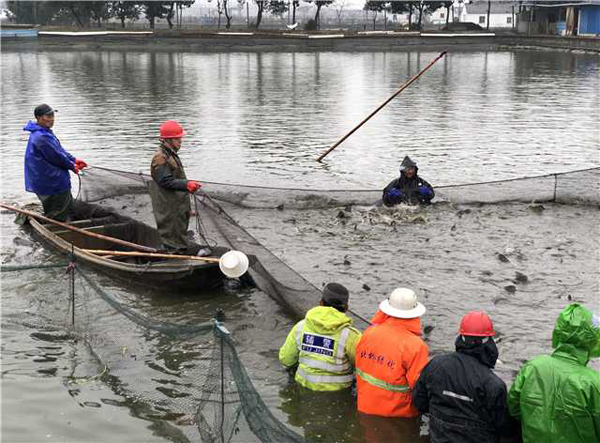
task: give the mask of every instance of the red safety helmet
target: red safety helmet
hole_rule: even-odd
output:
[[[179,125],[176,121],[170,120],[163,123],[160,127],[160,137],[164,139],[179,138],[183,137],[185,133],[181,125]]]
[[[481,311],[474,311],[465,315],[461,320],[459,334],[465,336],[488,337],[495,335],[492,322],[488,315]]]

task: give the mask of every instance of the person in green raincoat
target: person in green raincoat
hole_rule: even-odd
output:
[[[289,333],[279,352],[279,359],[282,365],[291,373],[295,371],[295,379],[298,384],[313,391],[337,391],[351,387],[354,381],[355,359],[356,347],[361,337],[361,332],[352,326],[352,319],[345,314],[348,308],[349,294],[347,290],[343,285],[336,283],[328,283],[323,290],[320,305],[309,310],[304,319],[296,324]]]
[[[584,443],[600,442],[600,373],[586,366],[591,358],[600,357],[600,319],[581,305],[575,303],[568,306],[559,316],[556,322],[552,337],[552,345],[555,350],[551,355],[539,356],[528,362],[521,368],[510,390],[508,403],[511,414],[521,422],[523,443],[551,442],[556,443]]]

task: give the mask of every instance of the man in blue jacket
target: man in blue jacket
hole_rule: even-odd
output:
[[[58,112],[45,103],[36,107],[34,111],[36,122],[29,121],[24,130],[30,133],[25,155],[25,186],[27,191],[35,193],[41,201],[46,216],[59,221],[68,221],[72,205],[71,185],[69,171],[77,173],[88,165],[82,160],[77,159],[63,148],[60,142],[51,129],[54,124],[54,113]]]

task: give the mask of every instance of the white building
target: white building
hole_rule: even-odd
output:
[[[519,10],[517,1],[510,1],[494,0],[488,3],[488,0],[470,1],[460,1],[456,0],[450,10],[449,23],[454,22],[470,22],[478,25],[485,29],[487,25],[488,4],[490,8],[489,22],[489,28],[511,28],[515,26],[516,15]],[[446,8],[440,8],[431,14],[431,23],[441,26],[445,25],[447,12]]]

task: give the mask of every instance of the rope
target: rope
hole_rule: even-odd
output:
[[[76,265],[76,271],[95,292],[112,307],[133,322],[149,329],[154,330],[168,334],[190,334],[205,333],[213,330],[213,323],[208,323],[197,325],[180,325],[151,319],[139,314],[132,309],[125,306],[115,298],[105,291],[95,282],[91,279]]]
[[[209,238],[206,234],[206,229],[202,221],[198,207],[198,201],[200,198],[200,196],[193,194],[192,197],[194,204],[196,228],[199,235],[207,246],[210,248],[214,248],[219,245],[216,240]],[[201,194],[202,198],[210,198],[205,194]],[[205,204],[202,202],[201,200],[201,204]]]
[[[0,265],[0,272],[22,271],[23,270],[43,269],[56,268],[62,268],[70,264],[68,263],[63,263],[59,264],[35,265]]]
[[[329,192],[369,192],[380,191],[380,189],[318,189],[273,187],[254,185],[247,185],[235,183],[226,183],[203,181],[203,183],[207,184],[257,189],[263,189],[281,191],[296,191]],[[595,170],[600,170],[599,166],[563,172],[543,174],[536,176],[528,176],[491,181],[470,183],[440,186],[436,186],[435,189],[439,189],[455,187],[459,187],[490,184],[508,182],[531,179],[545,178],[553,176],[565,175],[590,171]],[[130,175],[133,173],[120,170],[106,168],[95,166],[98,169],[110,172]],[[140,174],[140,176],[146,176],[146,174]]]

